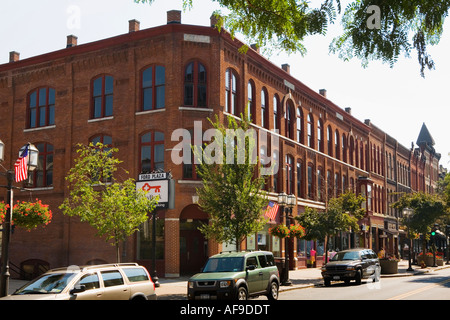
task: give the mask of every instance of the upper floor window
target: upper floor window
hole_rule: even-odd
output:
[[[89,140],[93,145],[95,149],[96,149],[100,148],[96,145],[100,143],[103,145],[103,150],[105,152],[110,150],[112,146],[112,137],[108,135],[106,135],[100,134],[93,137]],[[91,176],[91,178],[94,183],[101,182],[105,183],[113,181],[112,180],[112,178],[111,171],[100,169],[100,170]]]
[[[339,133],[337,129],[335,132],[335,138],[334,142],[335,148],[335,158],[339,160],[340,158],[340,146]]]
[[[286,121],[285,130],[285,136],[288,138],[293,139],[294,137],[294,125],[293,121],[296,121],[292,118],[294,117],[293,112],[294,112],[292,103],[290,102],[292,101],[288,101],[286,105],[286,113],[285,117]]]
[[[225,78],[225,90],[226,88],[225,97],[225,111],[230,113],[234,115],[238,114],[237,102],[238,98],[237,85],[237,79],[236,75],[231,69],[227,69],[226,71]]]
[[[186,66],[184,78],[184,106],[207,107],[207,74],[206,69],[203,64],[196,61],[191,62]]]
[[[280,118],[279,114],[280,110],[279,105],[279,100],[277,95],[274,95],[273,100],[274,125],[274,129],[276,130],[280,130]]]
[[[303,141],[302,136],[303,136],[302,132],[303,128],[302,121],[302,113],[301,108],[297,108],[297,112],[296,113],[297,117],[296,118],[297,130],[297,134],[296,136],[297,142],[302,143]]]
[[[91,118],[99,118],[111,116],[113,115],[113,76],[103,75],[93,80],[92,103],[93,104]]]
[[[164,133],[156,131],[155,132],[151,131],[141,135],[140,140],[140,173],[149,173],[157,169],[164,169]]]
[[[253,81],[249,80],[247,88],[248,87],[247,91],[248,95],[247,109],[246,111],[248,118],[249,121],[255,122],[255,87]]]
[[[142,101],[141,110],[144,111],[157,109],[161,109],[165,107],[165,67],[157,65],[149,67],[142,71]]]
[[[269,127],[268,114],[268,106],[267,93],[265,88],[264,87],[261,91],[261,125],[262,127],[267,129]]]
[[[314,138],[314,124],[312,114],[308,114],[307,123],[307,143],[308,147],[313,148],[315,147]]]
[[[318,149],[320,152],[324,152],[324,133],[322,121],[321,119],[318,119],[317,124],[317,137]]]
[[[39,151],[38,162],[38,166],[36,170],[32,171],[30,177],[32,186],[37,188],[42,187],[49,187],[53,185],[53,157],[54,149],[52,144],[46,143],[36,143],[35,145]]]
[[[45,127],[43,126],[55,125],[55,90],[51,88],[45,87],[43,88],[36,89],[29,94],[28,101],[28,128]]]
[[[333,156],[333,135],[332,130],[330,126],[328,126],[327,129],[327,139],[328,151],[328,155]]]

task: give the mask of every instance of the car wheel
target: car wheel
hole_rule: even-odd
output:
[[[357,270],[355,277],[355,279],[356,285],[360,285],[361,283],[362,276],[361,274],[361,270]]]
[[[245,287],[241,286],[242,287],[239,287],[237,294],[237,299],[240,300],[247,300],[248,298],[248,296],[247,291]]]
[[[325,279],[324,280],[324,284],[326,287],[330,287],[331,285],[331,280],[327,278]]]
[[[277,282],[276,281],[272,281],[269,288],[269,292],[268,292],[267,296],[269,300],[277,300],[278,298],[279,287]]]

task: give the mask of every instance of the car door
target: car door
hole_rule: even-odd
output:
[[[363,276],[366,277],[367,277],[373,273],[373,269],[371,259],[372,261],[371,256],[368,250],[362,250],[360,253],[362,266],[363,272]]]
[[[103,282],[104,289],[103,300],[129,300],[130,296],[130,290],[129,286],[125,282],[123,276],[119,270],[107,270],[101,271],[101,275]]]
[[[263,273],[258,263],[256,256],[251,256],[247,258],[246,263],[247,282],[248,288],[248,293],[251,294],[257,292],[262,291],[262,283]]]
[[[75,284],[74,288],[78,288],[82,286],[85,286],[85,291],[76,293],[71,295],[70,300],[103,300],[103,288],[101,287],[99,277],[97,273],[89,273],[91,274],[86,274],[81,277],[79,281]]]

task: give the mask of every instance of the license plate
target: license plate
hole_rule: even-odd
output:
[[[200,297],[200,299],[205,300],[211,299],[210,298],[210,294],[201,294]]]
[[[340,278],[340,276],[333,276],[333,280],[339,280]]]

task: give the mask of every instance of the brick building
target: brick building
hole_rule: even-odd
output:
[[[280,139],[280,153],[274,153],[270,144],[258,146],[262,153],[273,155],[280,162],[280,170],[269,178],[267,188],[273,201],[281,191],[297,195],[297,208],[293,213],[302,212],[306,206],[324,209],[328,199],[347,189],[366,195],[367,216],[361,223],[364,231],[344,235],[334,240],[333,246],[341,249],[352,246],[364,246],[376,249],[385,245],[395,252],[399,245],[398,213],[389,207],[397,192],[416,190],[434,192],[440,155],[434,151],[432,138],[425,126],[417,142],[419,147],[408,149],[367,120],[362,122],[352,116],[350,109],[343,110],[326,98],[326,89],[316,93],[291,75],[288,65],[276,66],[252,48],[244,55],[237,51],[244,44],[233,38],[225,31],[219,32],[214,28],[215,18],[211,16],[211,27],[182,25],[180,11],[168,11],[167,25],[141,30],[138,21],[129,20],[129,33],[87,44],[78,44],[76,36],[67,36],[67,48],[22,60],[17,52],[10,52],[10,62],[0,66],[0,137],[7,147],[5,167],[12,167],[20,147],[29,141],[40,149],[40,166],[33,176],[31,191],[15,191],[15,200],[27,200],[37,198],[50,205],[54,213],[52,223],[45,228],[29,232],[15,230],[10,247],[10,262],[31,272],[35,268],[115,261],[114,248],[95,236],[95,232],[90,226],[62,214],[58,209],[68,192],[64,178],[73,163],[76,144],[100,141],[118,148],[117,156],[135,180],[140,173],[160,168],[171,172],[175,181],[175,208],[158,211],[157,224],[157,268],[159,276],[172,277],[197,271],[209,255],[223,249],[222,245],[206,240],[195,227],[208,220],[208,215],[197,206],[195,188],[201,186],[193,165],[186,164],[176,165],[171,161],[171,154],[179,141],[171,141],[172,132],[179,128],[193,129],[195,120],[201,122],[203,128],[209,128],[208,117],[238,116],[246,105],[250,106],[254,127]],[[135,261],[151,267],[150,256],[152,223],[150,219],[136,235],[127,240],[122,249],[122,261]],[[283,244],[268,234],[269,224],[259,234],[248,238],[245,245],[248,249],[268,249],[280,257],[284,255]],[[323,251],[322,243],[298,240],[291,248],[291,268],[305,267],[312,247],[321,255]]]

